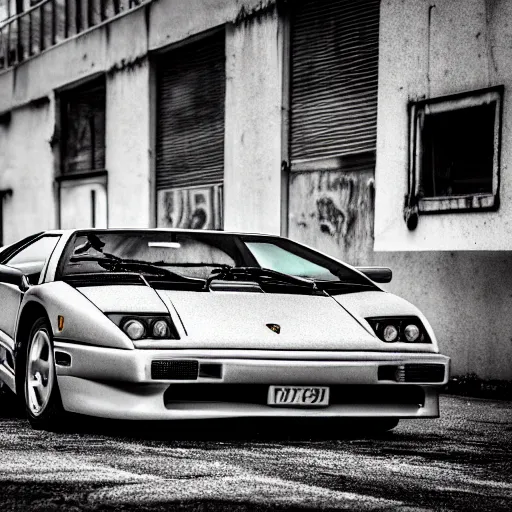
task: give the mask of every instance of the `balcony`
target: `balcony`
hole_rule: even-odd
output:
[[[107,21],[152,0],[43,0],[22,13],[0,22],[0,72],[15,66],[51,47]]]

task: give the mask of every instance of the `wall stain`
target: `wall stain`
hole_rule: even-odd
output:
[[[490,75],[492,75],[491,70],[494,69],[494,73],[498,73],[498,68],[496,60],[494,53],[494,47],[495,47],[491,31],[496,9],[496,0],[484,0],[485,17],[486,45],[487,50],[488,54],[488,76],[489,86],[493,81]]]
[[[141,67],[145,64],[148,59],[148,55],[147,53],[143,55],[138,56],[129,60],[127,59],[123,59],[119,62],[111,66],[107,72],[108,75],[111,76],[117,72],[122,71],[129,70],[133,69],[137,67]]]
[[[243,5],[241,7],[234,21],[234,25],[246,25],[254,20],[259,20],[266,16],[273,15],[277,7],[277,0],[271,0],[265,1],[261,0],[258,5],[252,8],[248,9]]]
[[[337,256],[351,262],[367,260],[373,251],[375,185],[372,169],[367,171],[344,172],[340,171],[317,171],[292,173],[290,185],[290,237],[315,246],[322,250],[332,253],[334,249]]]

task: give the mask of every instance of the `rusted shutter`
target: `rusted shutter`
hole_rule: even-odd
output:
[[[85,172],[105,169],[105,119],[106,97],[105,83],[103,79],[63,94],[61,103],[62,113],[62,123],[64,130],[64,138],[63,173]]]
[[[159,59],[157,85],[158,110],[156,150],[156,179],[157,189],[175,188],[222,183],[224,166],[225,57],[224,31],[199,41],[167,53]]]
[[[376,139],[379,16],[380,0],[303,0],[293,4],[292,23],[292,79],[291,102],[291,150],[292,166],[296,162],[337,157],[375,151]]]

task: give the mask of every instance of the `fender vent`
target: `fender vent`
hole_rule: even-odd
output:
[[[59,351],[55,351],[55,364],[59,366],[61,366],[70,367],[72,362],[71,359],[71,355],[67,353]]]
[[[140,274],[127,272],[99,272],[97,273],[85,273],[69,275],[64,277],[63,280],[70,285],[75,287],[96,286],[127,285],[146,285],[146,283]]]
[[[183,360],[156,360],[151,362],[151,378],[157,380],[198,380],[199,362],[196,360]]]

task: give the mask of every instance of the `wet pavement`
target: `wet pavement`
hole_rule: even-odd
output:
[[[74,511],[222,510],[236,511],[269,510],[396,510],[404,511],[443,510],[512,511],[512,403],[444,396],[441,400],[441,418],[432,420],[404,420],[391,432],[379,435],[360,432],[321,432],[309,425],[297,430],[297,423],[276,423],[263,429],[253,424],[207,423],[201,432],[188,427],[177,430],[173,424],[124,423],[103,421],[81,422],[72,433],[50,433],[31,430],[26,420],[4,413],[0,420],[0,510],[33,511],[68,510]]]

